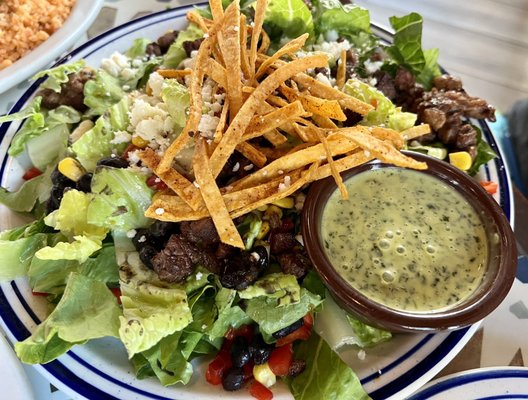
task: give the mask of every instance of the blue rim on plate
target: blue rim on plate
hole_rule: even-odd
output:
[[[375,385],[377,380],[385,374],[392,372],[404,363],[408,362],[420,352],[429,351],[426,355],[420,355],[414,365],[379,388],[377,387],[369,393],[373,399],[388,399],[392,397],[402,397],[404,393],[410,394],[409,385],[418,382],[425,383],[437,373],[457,354],[460,349],[471,337],[477,329],[476,325],[446,334],[439,343],[433,344],[442,334],[426,334],[403,354],[387,363],[375,373],[370,373],[360,377],[363,385]],[[76,348],[74,348],[53,362],[35,367],[42,373],[58,388],[78,397],[92,399],[123,399],[124,393],[118,398],[116,393],[124,392],[142,399],[169,400],[169,397],[144,390],[126,381],[119,380],[85,361],[79,354]],[[87,42],[60,60],[57,64],[65,63],[76,57],[86,57],[104,48],[117,39],[130,35],[144,28],[184,17],[196,5],[189,5],[147,15],[112,29]],[[12,340],[20,341],[29,336],[30,332],[9,302],[14,299],[32,322],[38,324],[40,320],[26,300],[18,282],[14,281],[9,284],[3,284],[0,288],[0,322]],[[484,137],[499,156],[492,163],[499,185],[500,192],[497,198],[511,224],[513,225],[513,206],[510,182],[507,169],[501,156],[501,151],[485,121],[479,121]],[[0,174],[4,184],[9,168],[7,150],[9,138],[5,134],[14,132],[10,125],[17,123],[5,123],[0,127],[1,149],[1,165]],[[78,376],[67,367],[73,363],[81,366],[115,388],[112,395],[88,378]],[[33,95],[43,80],[34,83],[22,96],[12,109],[11,113],[19,111]],[[375,26],[374,31],[382,37],[390,36],[390,32]],[[492,177],[492,171],[486,166],[484,175],[489,181]],[[206,4],[201,2],[198,6]]]
[[[432,382],[406,400],[425,400],[437,396],[444,395],[446,399],[453,396],[449,392],[455,389],[461,389],[465,391],[474,390],[478,391],[473,393],[471,399],[480,400],[505,399],[528,399],[528,368],[516,367],[492,367],[471,370],[441,378]],[[518,379],[522,382],[524,387],[520,388],[507,384],[502,387],[501,382],[508,379]],[[487,385],[482,385],[487,382],[493,385],[492,393]]]

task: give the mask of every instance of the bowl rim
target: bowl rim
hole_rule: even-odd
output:
[[[306,250],[316,270],[331,294],[341,306],[365,322],[395,332],[438,331],[458,329],[480,321],[498,306],[507,295],[515,278],[517,267],[517,254],[516,243],[511,226],[502,209],[477,181],[464,172],[446,162],[417,152],[403,151],[406,155],[428,164],[428,169],[419,171],[444,181],[464,196],[472,206],[484,211],[490,216],[499,236],[499,259],[496,271],[485,280],[484,286],[474,293],[468,300],[453,307],[435,312],[412,312],[393,309],[370,299],[347,283],[334,269],[326,256],[319,236],[319,222],[322,211],[329,197],[337,188],[334,180],[331,176],[312,184],[306,197],[301,218],[301,232]],[[341,173],[343,180],[369,170],[389,167],[402,168],[374,160]]]

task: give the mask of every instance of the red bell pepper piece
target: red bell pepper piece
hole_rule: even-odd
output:
[[[230,328],[226,334],[225,333],[225,338],[229,340],[231,340],[235,338],[236,337],[241,336],[245,338],[247,343],[251,343],[253,336],[253,327],[250,325],[243,325],[238,328]]]
[[[31,179],[42,174],[42,171],[35,167],[32,167],[26,171],[22,178],[26,181]]]
[[[283,346],[287,344],[292,343],[296,340],[306,340],[310,337],[312,329],[313,323],[313,318],[311,314],[307,314],[304,318],[304,322],[303,326],[292,332],[286,336],[277,340],[277,346]]]
[[[229,350],[224,347],[217,353],[215,358],[210,362],[206,371],[206,381],[213,385],[218,385],[222,383],[222,378],[225,371],[232,367],[232,363],[231,358]]]
[[[480,183],[483,188],[490,194],[494,194],[496,193],[498,188],[498,184],[496,182],[490,181],[481,181]]]
[[[278,347],[273,350],[268,361],[269,366],[271,370],[275,375],[280,376],[287,376],[291,365],[293,361],[293,355],[292,342],[283,346]]]
[[[157,191],[163,190],[167,189],[168,186],[157,176],[156,175],[152,175],[147,179],[146,184],[151,188]]]
[[[249,389],[249,393],[254,397],[259,400],[271,400],[273,397],[273,393],[269,389],[259,382],[258,381],[254,381],[251,385]]]

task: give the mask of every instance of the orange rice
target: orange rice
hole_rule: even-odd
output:
[[[60,28],[70,13],[73,6],[76,0],[0,0],[0,70],[7,67],[44,41],[59,28]]]

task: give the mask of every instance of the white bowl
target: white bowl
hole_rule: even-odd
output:
[[[104,0],[77,0],[63,26],[54,33],[46,40],[8,67],[0,71],[0,94],[6,91],[21,82],[31,77],[35,74],[51,65],[55,59],[70,48],[77,40],[89,27],[95,19],[98,14]]]

